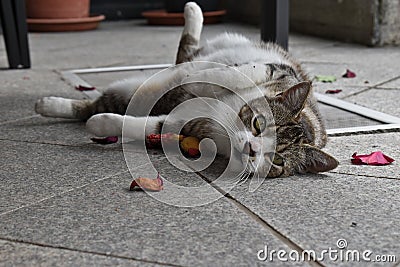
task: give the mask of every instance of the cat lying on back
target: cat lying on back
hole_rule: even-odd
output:
[[[241,88],[237,82],[231,86],[236,91],[246,90],[247,103],[240,101],[235,94],[220,87],[218,99],[231,107],[237,114],[235,120],[239,120],[246,127],[233,133],[234,137],[229,140],[224,129],[229,123],[221,114],[225,112],[223,105],[216,104],[208,111],[221,118],[220,124],[206,118],[197,118],[185,124],[180,133],[187,136],[196,136],[201,139],[210,138],[215,141],[219,154],[231,158],[234,163],[244,167],[250,173],[255,173],[263,177],[280,177],[309,172],[313,173],[329,171],[337,167],[338,163],[334,158],[321,150],[327,142],[327,135],[313,95],[311,83],[299,64],[277,45],[253,42],[240,35],[225,33],[208,42],[204,47],[199,48],[199,43],[203,20],[201,9],[195,3],[191,2],[185,5],[185,25],[181,38],[176,63],[205,61],[216,62],[230,66],[249,76],[262,91],[263,96],[256,94],[256,88]],[[212,97],[216,90],[211,93],[209,87],[203,84],[198,84],[187,86],[183,85],[163,95],[148,115],[139,110],[130,111],[128,115],[124,116],[130,100],[144,80],[130,80],[115,82],[98,100],[75,100],[56,97],[45,97],[36,103],[36,112],[44,116],[87,120],[87,129],[97,136],[121,136],[123,122],[125,118],[124,136],[143,141],[147,134],[160,132],[162,127],[174,128],[174,121],[178,122],[181,118],[174,118],[168,121],[169,126],[164,123],[167,116],[176,106],[185,101],[201,96]],[[145,102],[168,89],[171,83],[190,79],[194,77],[206,80],[210,78],[225,80],[229,83],[227,68],[204,65],[191,74],[188,64],[177,65],[174,70],[163,76],[161,80],[146,83],[138,95]],[[267,151],[262,143],[269,143],[271,129],[276,133],[275,151]],[[268,119],[272,113],[274,124]],[[231,154],[231,144],[234,151]]]

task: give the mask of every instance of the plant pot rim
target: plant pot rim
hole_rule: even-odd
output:
[[[184,25],[184,13],[169,13],[165,10],[152,10],[148,11],[142,12],[142,16],[146,18],[149,24],[154,25]],[[204,24],[212,24],[220,22],[222,18],[226,13],[226,10],[218,10],[216,11],[203,12],[204,20]]]
[[[105,15],[92,15],[85,18],[78,18],[56,19],[35,19],[29,18],[27,19],[28,27],[30,31],[48,32],[71,31],[78,31],[89,30],[97,28],[99,22],[105,19]]]

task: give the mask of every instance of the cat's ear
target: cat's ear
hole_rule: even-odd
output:
[[[338,166],[338,162],[335,158],[319,149],[315,147],[308,145],[303,145],[301,146],[305,154],[305,156],[306,162],[304,162],[302,168],[305,168],[300,172],[308,172],[312,173],[325,172],[333,169],[337,167]]]
[[[279,96],[287,108],[294,117],[297,117],[301,111],[304,107],[306,101],[311,91],[311,83],[309,82],[302,82],[285,91],[281,94]]]

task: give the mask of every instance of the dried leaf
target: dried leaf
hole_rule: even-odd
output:
[[[180,144],[181,149],[189,156],[191,157],[195,157],[200,155],[199,144],[199,139],[191,136],[191,137],[184,137]]]
[[[346,73],[343,74],[342,77],[345,78],[352,78],[356,77],[356,74],[350,70],[348,69],[347,68]]]
[[[387,156],[380,151],[376,151],[368,155],[359,155],[355,152],[352,156],[351,162],[356,165],[363,165],[361,164],[370,165],[386,165],[391,164],[395,160]]]
[[[336,94],[342,92],[342,90],[340,89],[337,89],[333,90],[326,90],[325,93],[328,94]]]
[[[336,77],[331,75],[316,75],[315,77],[316,81],[321,82],[328,83],[328,82],[332,83],[332,82],[336,81]]]
[[[108,136],[110,137],[100,138],[94,138],[96,137],[91,138],[92,141],[99,144],[110,144],[118,142],[118,136]]]
[[[131,191],[138,187],[143,190],[150,191],[159,191],[163,190],[163,181],[160,176],[158,173],[157,178],[153,179],[150,178],[140,177],[132,181],[130,188]]]
[[[89,87],[81,85],[77,86],[74,88],[79,91],[89,91],[97,89],[94,87]]]

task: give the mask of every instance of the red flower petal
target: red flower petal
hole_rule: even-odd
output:
[[[161,147],[161,140],[163,140],[164,144],[167,144],[173,140],[179,140],[179,141],[183,139],[183,135],[179,135],[171,133],[167,133],[165,134],[150,134],[146,136],[146,142],[147,146],[151,148],[156,147]]]
[[[340,89],[337,89],[333,90],[326,90],[325,93],[328,94],[336,94],[342,92],[342,90]]]
[[[99,144],[110,144],[118,142],[118,136],[108,136],[110,137],[100,138],[94,138],[96,137],[91,138],[92,141]]]
[[[157,178],[153,179],[150,178],[140,177],[132,181],[130,188],[131,191],[138,187],[143,190],[150,191],[159,191],[163,190],[163,181],[160,176],[159,174],[158,174]]]
[[[74,88],[79,91],[89,91],[97,89],[94,87],[88,87],[81,85],[77,86]]]
[[[347,69],[345,74],[342,75],[343,78],[352,78],[356,77],[356,74],[350,70],[348,69]]]
[[[355,152],[352,156],[353,159],[351,161],[353,164],[358,165],[364,164],[369,165],[387,165],[395,161],[393,159],[388,156],[387,156],[380,151],[376,151],[368,155],[358,155]]]

